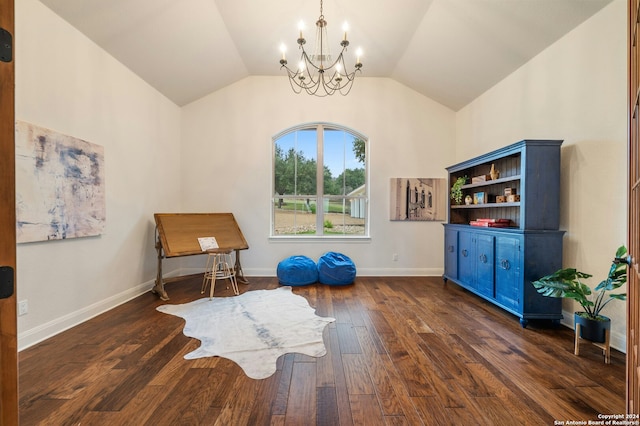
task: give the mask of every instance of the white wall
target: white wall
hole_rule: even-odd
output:
[[[461,160],[522,139],[531,138],[565,139],[562,150],[561,215],[561,229],[565,230],[563,264],[594,275],[590,283],[592,288],[605,278],[616,249],[626,243],[626,150],[627,144],[626,95],[627,67],[626,44],[626,23],[627,1],[614,0],[611,4],[457,113],[456,159]],[[624,302],[614,301],[602,312],[612,318],[612,346],[625,351],[626,314]],[[581,307],[568,300],[563,302],[565,321],[572,326],[574,313]]]
[[[315,259],[328,250],[343,252],[353,259],[360,275],[440,275],[443,270],[443,222],[393,222],[389,221],[390,177],[446,177],[445,167],[454,161],[455,113],[391,79],[358,78],[348,97],[317,98],[293,93],[286,79],[282,77],[249,77],[184,107],[182,131],[182,203],[184,211],[199,212],[233,212],[250,247],[240,255],[245,275],[275,276],[277,262],[292,254],[303,254]],[[364,242],[277,242],[269,241],[272,169],[272,136],[294,125],[316,121],[338,123],[368,136],[370,144],[370,218],[371,240]],[[188,260],[187,267],[201,268],[204,260],[199,256]],[[392,253],[398,253],[398,261],[392,261]]]
[[[17,300],[28,300],[29,313],[18,318],[19,348],[23,348],[116,305],[149,289],[155,276],[156,262],[155,258],[153,212],[179,209],[180,171],[180,109],[36,0],[16,1],[16,119],[32,123],[103,146],[105,151],[106,185],[106,228],[103,236],[51,242],[19,244],[17,248]]]

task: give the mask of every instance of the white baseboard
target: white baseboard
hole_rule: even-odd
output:
[[[18,352],[26,349],[51,337],[86,321],[94,317],[114,308],[151,290],[155,283],[154,279],[100,301],[81,309],[65,315],[18,334]],[[178,271],[173,271],[164,275],[165,279],[181,275],[183,274]]]
[[[367,268],[363,269],[357,269],[357,276],[378,276],[382,277],[387,276],[426,276],[441,277],[444,272],[442,268]],[[272,268],[264,268],[260,269],[256,268],[243,268],[243,271],[246,276],[267,277],[276,277],[276,269]]]

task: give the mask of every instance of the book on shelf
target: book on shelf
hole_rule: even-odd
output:
[[[476,176],[472,177],[472,181],[471,179],[472,184],[475,183],[480,183],[485,182],[491,180],[491,176],[489,175],[479,175],[481,176]]]
[[[506,228],[510,226],[510,222],[491,222],[475,220],[476,221],[471,221],[468,223],[472,226],[483,227],[485,227]]]
[[[479,218],[477,219],[474,220],[480,222],[495,223],[510,223],[510,219],[502,218]]]

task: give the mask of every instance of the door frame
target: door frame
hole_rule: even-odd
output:
[[[640,119],[640,42],[640,19],[639,14],[640,0],[628,0],[628,37],[627,41],[628,57],[628,182],[627,246],[629,257],[628,279],[627,284],[627,307],[626,356],[627,360],[626,391],[626,413],[640,414],[640,272],[638,262],[640,255]]]
[[[11,54],[5,55],[5,61],[0,61],[0,234],[0,266],[16,269],[16,226],[15,203],[15,54],[13,39],[9,43]],[[11,273],[14,279],[13,290],[11,296],[0,300],[0,425],[18,425],[18,374],[17,351],[17,325],[16,306],[15,273]],[[13,36],[15,27],[14,0],[0,0],[0,27]]]

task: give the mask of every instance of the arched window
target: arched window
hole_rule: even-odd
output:
[[[367,165],[368,143],[366,137],[352,130],[337,125],[325,123],[310,123],[285,130],[273,137],[273,162],[272,237],[368,237],[368,169]]]

